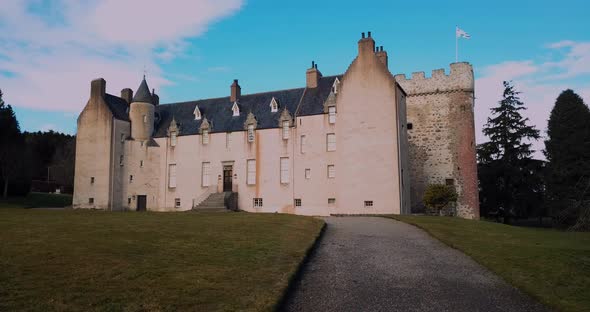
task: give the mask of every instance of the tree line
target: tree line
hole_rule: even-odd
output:
[[[42,132],[22,132],[12,107],[3,101],[3,94],[0,89],[0,195],[4,198],[11,196],[25,196],[32,188],[47,191],[57,187],[63,192],[72,192],[73,188],[75,153],[75,136],[50,131]]]
[[[477,145],[477,152],[481,215],[485,217],[494,217],[507,223],[519,218],[540,217],[551,217],[555,226],[568,227],[577,230],[590,230],[590,110],[581,97],[572,90],[565,90],[557,98],[548,121],[544,153],[546,160],[533,159],[532,142],[540,139],[540,132],[521,114],[526,108],[513,84],[505,81],[503,94],[498,106],[491,108],[491,114],[483,128],[483,132],[490,141]]]

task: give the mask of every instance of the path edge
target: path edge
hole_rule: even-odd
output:
[[[324,236],[325,231],[327,227],[327,222],[324,221],[324,223],[313,243],[306,251],[305,255],[302,261],[300,262],[295,271],[290,277],[287,286],[283,291],[280,297],[273,307],[272,311],[282,311],[295,289],[295,285],[300,281],[304,270],[311,258],[315,253],[320,243]]]
[[[452,249],[458,251],[472,260],[476,263],[484,268],[499,278],[517,291],[526,296],[532,299],[550,311],[560,311],[557,306],[554,306],[544,301],[543,298],[525,289],[520,287],[514,283],[482,263],[477,259],[470,254],[464,251],[455,245],[451,242],[440,238],[435,235],[428,229],[416,223],[408,221],[403,221],[398,219],[393,216],[382,216],[383,218],[392,220],[406,224],[414,227],[426,233],[430,237]]]

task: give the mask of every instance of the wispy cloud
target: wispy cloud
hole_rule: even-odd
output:
[[[243,0],[175,0],[147,2],[139,0],[96,0],[87,2],[74,0],[5,0],[0,7],[0,73],[0,88],[4,90],[6,102],[25,107],[79,112],[89,95],[89,82],[94,78],[105,77],[108,91],[117,94],[120,89],[127,87],[136,88],[144,67],[148,70],[150,85],[156,88],[175,83],[162,72],[159,62],[169,61],[181,55],[187,47],[186,39],[204,34],[210,24],[239,10]]]
[[[522,92],[521,97],[528,109],[524,114],[541,132],[544,137],[546,133],[547,121],[555,100],[561,91],[570,88],[579,93],[585,100],[587,105],[590,100],[590,72],[590,42],[578,42],[566,40],[547,45],[547,52],[551,53],[553,57],[550,61],[540,61],[535,58],[519,61],[509,61],[484,67],[480,72],[479,77],[476,81],[476,133],[478,144],[488,140],[480,131],[490,115],[490,108],[497,105],[502,93],[502,81],[507,80],[514,81],[518,90]],[[544,147],[543,139],[534,143],[537,158],[543,158],[542,151]]]

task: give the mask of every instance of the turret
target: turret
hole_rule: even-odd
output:
[[[143,141],[151,139],[153,133],[155,113],[154,97],[150,91],[144,76],[144,77],[130,105],[129,115],[131,122],[131,136],[134,140]]]

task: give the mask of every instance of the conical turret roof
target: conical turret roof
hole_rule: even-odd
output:
[[[145,76],[144,77],[138,89],[133,98],[132,102],[140,102],[149,103],[153,104],[153,99],[150,91],[146,81]]]

